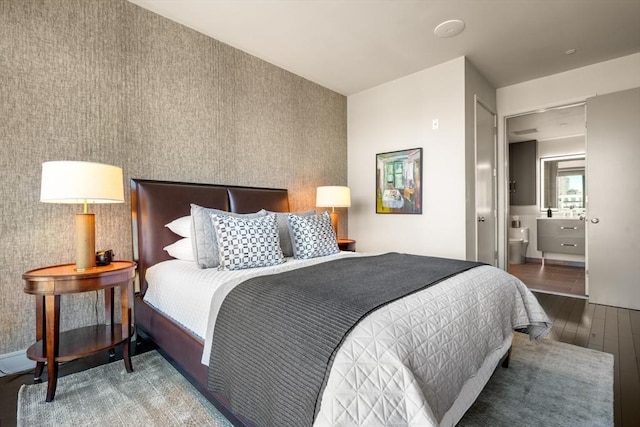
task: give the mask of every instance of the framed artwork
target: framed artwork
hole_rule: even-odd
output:
[[[422,148],[414,148],[405,150],[376,154],[376,213],[385,214],[422,214]]]

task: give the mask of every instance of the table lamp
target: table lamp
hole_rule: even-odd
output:
[[[338,235],[338,214],[335,210],[336,207],[351,207],[350,188],[345,186],[323,186],[317,187],[316,200],[316,207],[332,207],[331,216],[332,223],[337,239]]]
[[[84,271],[96,267],[95,240],[95,215],[88,212],[88,203],[124,203],[123,177],[122,169],[118,167],[104,164],[79,161],[49,161],[42,164],[41,194],[40,199],[42,203],[84,204],[83,213],[76,214],[75,225],[75,233],[76,271]]]

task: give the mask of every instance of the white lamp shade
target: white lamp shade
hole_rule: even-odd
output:
[[[317,187],[316,200],[316,207],[350,207],[351,205],[350,188],[345,186],[323,186]]]
[[[78,161],[49,161],[42,164],[41,194],[40,198],[41,202],[78,204],[91,203],[124,203],[123,177],[122,168],[110,165]]]

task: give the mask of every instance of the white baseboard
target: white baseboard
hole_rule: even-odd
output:
[[[16,351],[17,352],[8,353],[0,355],[0,376],[3,376],[29,370],[34,369],[36,364],[35,362],[27,358],[26,354],[26,350]]]

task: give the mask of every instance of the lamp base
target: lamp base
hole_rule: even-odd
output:
[[[338,237],[338,222],[339,216],[338,212],[334,212],[336,211],[330,213],[331,220],[335,235],[336,235],[336,240]]]
[[[95,268],[96,264],[95,251],[95,214],[89,213],[82,213],[80,214],[76,214],[75,222],[76,230],[75,244],[76,258],[76,271],[83,271]]]

